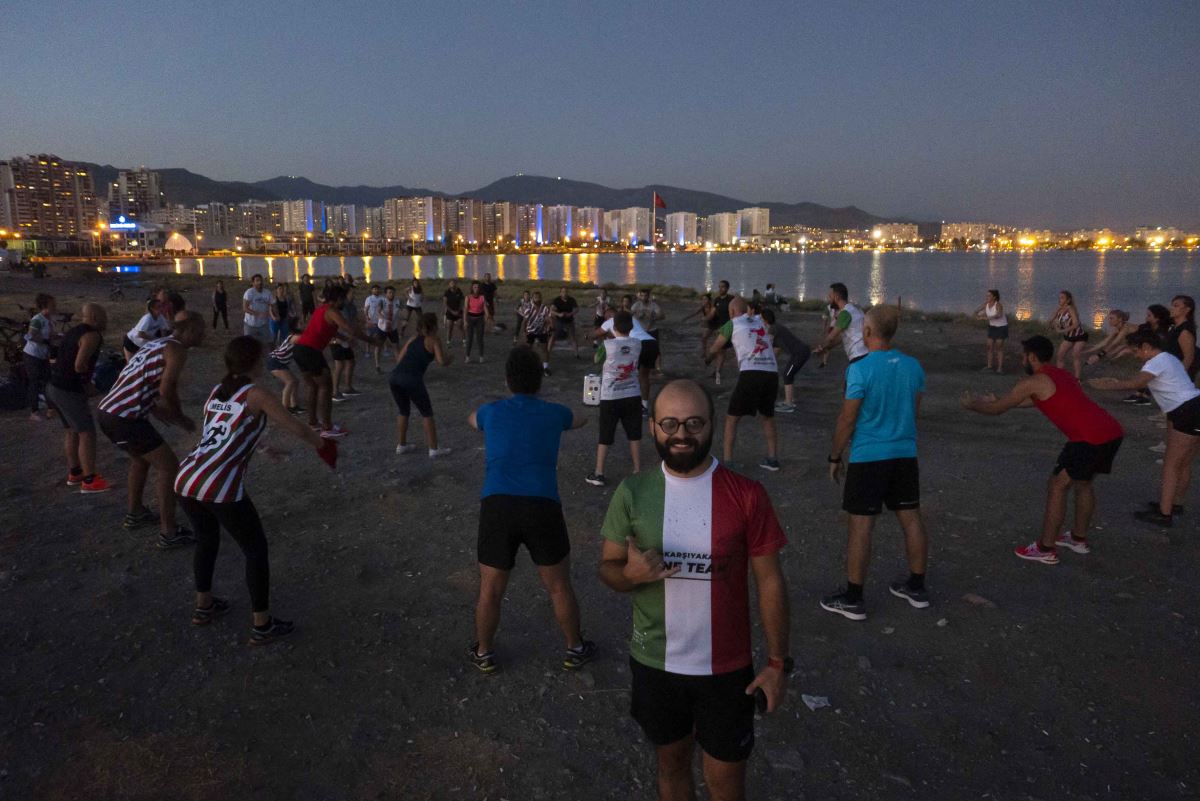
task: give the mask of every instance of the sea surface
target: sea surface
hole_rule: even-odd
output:
[[[1059,290],[1072,291],[1082,318],[1098,328],[1109,308],[1126,309],[1140,322],[1149,303],[1168,303],[1173,294],[1197,294],[1195,282],[1200,275],[1200,251],[1056,251],[1024,253],[926,252],[708,253],[568,254],[381,256],[298,256],[179,259],[173,265],[140,266],[142,271],[249,277],[257,272],[275,281],[296,281],[302,273],[320,276],[348,273],[371,282],[402,282],[413,277],[477,279],[488,273],[499,279],[535,279],[553,283],[565,280],[602,284],[671,284],[712,291],[721,278],[729,281],[734,292],[748,294],[770,282],[785,296],[803,300],[824,298],[829,284],[838,280],[848,286],[852,300],[872,304],[887,302],[928,311],[970,313],[983,302],[986,289],[998,289],[1007,311],[1020,319],[1045,319],[1056,309]]]

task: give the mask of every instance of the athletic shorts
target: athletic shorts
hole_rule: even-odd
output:
[[[1123,438],[1118,438],[1096,446],[1085,442],[1067,442],[1061,452],[1053,470],[1054,476],[1065,470],[1070,478],[1077,481],[1090,481],[1098,474],[1110,474],[1115,456],[1120,448]]]
[[[1008,325],[998,326],[994,326],[988,325],[987,338],[990,340],[1007,340],[1008,336]]]
[[[268,372],[281,371],[290,372],[288,364],[284,363],[273,357],[268,356],[266,363],[266,368]]]
[[[1174,430],[1192,436],[1200,436],[1200,395],[1186,402],[1167,414],[1167,418]]]
[[[1080,331],[1077,333],[1071,332],[1063,336],[1063,340],[1068,343],[1087,342],[1089,338],[1088,332],[1084,331]]]
[[[761,415],[768,418],[773,417],[779,382],[778,373],[758,370],[741,371],[730,398],[727,414],[736,417]]]
[[[330,347],[332,359],[336,362],[339,361],[354,361],[356,357],[353,348],[336,343],[332,343]]]
[[[843,499],[843,510],[852,515],[873,516],[881,513],[885,504],[890,511],[919,509],[920,503],[918,459],[914,458],[898,458],[894,459],[865,462],[851,462],[847,468]]]
[[[399,340],[399,332],[395,329],[384,331],[380,329],[376,329],[376,340],[381,343],[385,341],[389,342],[393,344],[398,344]]]
[[[656,340],[642,340],[638,366],[641,369],[653,369],[660,353],[659,342]]]
[[[457,322],[462,320],[462,312],[450,311],[446,311],[444,314],[444,319],[448,322]]]
[[[433,417],[433,412],[430,398],[424,383],[419,382],[400,384],[391,383],[389,386],[400,415],[406,417],[410,416],[412,406],[416,406],[421,416],[427,419]]]
[[[77,433],[95,434],[96,427],[89,407],[87,397],[84,393],[61,389],[49,383],[45,389],[46,396],[51,405],[58,410],[64,428]]]
[[[98,415],[99,427],[117,447],[131,454],[139,456],[147,454],[164,444],[164,441],[148,419],[127,419],[102,411]]]
[[[617,425],[621,424],[627,438],[630,442],[640,441],[642,437],[642,408],[640,395],[612,400],[602,400],[600,404],[599,429],[599,444],[609,446],[614,444]]]
[[[794,385],[795,377],[811,357],[812,348],[806,345],[800,347],[797,353],[790,354],[791,358],[784,371],[783,376],[783,382],[785,386],[790,386]]]
[[[751,666],[719,675],[699,676],[671,673],[647,666],[631,658],[630,663],[632,681],[631,714],[652,744],[663,747],[693,734],[706,754],[723,762],[742,762],[750,756],[754,743],[754,696],[744,692],[755,677]]]
[[[515,565],[515,557],[521,545],[526,547],[534,563],[539,566],[551,566],[559,564],[570,553],[570,545],[561,504],[553,499],[542,497],[503,495],[490,495],[482,499],[477,544],[478,563],[502,570],[511,570]]]
[[[574,321],[564,321],[558,320],[555,325],[555,334],[556,338],[564,338],[570,336],[574,329]]]
[[[122,344],[124,350],[131,354],[135,354],[140,350],[140,346],[136,345],[128,336],[124,336]]]
[[[528,345],[532,346],[535,342],[545,344],[548,340],[548,334],[544,332],[542,333],[527,333],[526,338]]]
[[[300,371],[304,374],[316,376],[320,375],[329,369],[322,352],[306,345],[296,344],[293,350],[293,359]]]

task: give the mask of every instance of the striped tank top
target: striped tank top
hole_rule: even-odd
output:
[[[98,410],[126,419],[145,419],[156,404],[160,394],[160,383],[165,367],[165,350],[168,343],[179,343],[173,336],[152,341],[137,351],[122,370],[113,386],[98,406]]]
[[[295,342],[295,336],[289,336],[276,348],[270,352],[269,357],[285,366],[291,364]]]
[[[251,456],[258,440],[266,426],[265,414],[254,415],[246,406],[247,396],[254,384],[247,384],[236,391],[227,402],[219,400],[214,389],[205,404],[203,432],[199,443],[181,462],[174,487],[175,492],[182,497],[208,502],[221,503],[240,501],[244,496],[244,476]]]

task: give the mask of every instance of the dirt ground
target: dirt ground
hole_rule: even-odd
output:
[[[483,479],[482,437],[464,424],[471,409],[504,395],[503,362],[511,334],[489,335],[487,364],[432,366],[428,382],[448,457],[394,456],[394,409],[383,377],[359,362],[360,398],[335,406],[334,417],[352,431],[333,474],[305,447],[270,429],[263,441],[284,454],[276,460],[256,455],[247,482],[272,544],[272,611],[297,621],[297,634],[265,649],[248,648],[249,606],[239,550],[225,537],[214,588],[234,603],[233,613],[209,628],[191,628],[191,549],[158,551],[153,530],[122,531],[126,462],[102,436],[97,461],[117,491],[89,498],[64,486],[59,422],[31,423],[23,411],[0,415],[0,799],[511,799],[625,799],[654,797],[653,755],[628,715],[630,600],[605,588],[596,577],[600,524],[612,491],[584,484],[595,454],[595,423],[564,436],[559,472],[586,635],[603,649],[598,661],[575,675],[559,669],[561,646],[545,594],[522,556],[508,592],[498,646],[503,671],[484,678],[464,658],[472,633],[478,493]],[[982,375],[982,328],[908,315],[895,344],[921,360],[929,376],[921,423],[922,504],[931,535],[930,610],[917,611],[887,594],[885,583],[904,572],[896,521],[881,520],[867,596],[869,619],[857,624],[819,610],[817,599],[843,582],[844,524],[825,463],[844,359],[837,354],[825,370],[807,367],[798,382],[799,413],[780,417],[782,473],[744,468],[766,485],[791,541],[783,556],[792,602],[792,649],[798,664],[784,709],[760,720],[749,780],[751,797],[771,799],[1195,799],[1200,776],[1196,579],[1200,558],[1192,509],[1169,533],[1134,523],[1130,511],[1157,492],[1154,410],[1103,400],[1128,430],[1114,476],[1101,479],[1093,554],[1064,553],[1058,567],[1022,562],[1010,553],[1038,531],[1044,483],[1063,438],[1034,410],[985,419],[959,410],[962,389],[1003,391],[1015,376]],[[56,294],[61,311],[108,297],[107,279],[57,273],[45,280],[0,275],[0,314],[12,315],[39,290]],[[663,330],[667,375],[701,377],[696,326],[678,321],[692,306],[672,300]],[[193,416],[218,376],[223,330],[190,355],[182,396]],[[581,385],[591,363],[559,350],[542,395],[581,410]],[[139,289],[112,311],[107,343],[116,347],[138,311]],[[747,419],[739,432],[739,462],[754,466],[763,453],[759,427]],[[206,284],[172,277],[194,309],[208,309]],[[821,326],[815,313],[790,312],[785,320],[811,342]],[[628,474],[628,453],[618,445],[609,462],[610,480]],[[166,439],[182,455],[195,436],[167,428]],[[720,409],[734,384],[731,365],[717,394]],[[810,711],[800,695],[827,697],[831,706]]]

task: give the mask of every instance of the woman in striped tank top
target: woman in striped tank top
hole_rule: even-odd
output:
[[[296,391],[299,385],[299,381],[291,371],[290,366],[293,359],[293,350],[300,333],[293,323],[289,323],[289,333],[278,346],[268,354],[266,362],[266,369],[275,377],[284,384],[280,401],[291,414],[298,414],[306,411],[298,403],[296,399]]]
[[[294,418],[272,394],[254,385],[253,380],[263,373],[263,345],[253,337],[243,336],[231,340],[224,354],[227,373],[205,403],[203,432],[199,443],[181,463],[174,487],[179,503],[195,527],[197,541],[193,564],[196,587],[196,603],[191,623],[204,626],[229,610],[229,601],[213,596],[211,584],[223,526],[235,540],[246,558],[246,575],[252,601],[253,623],[249,644],[264,645],[293,631],[293,623],[272,617],[269,612],[269,568],[267,543],[258,513],[245,491],[244,478],[248,463],[268,419],[315,448],[321,458],[333,468],[337,458],[337,443],[323,437]]]

